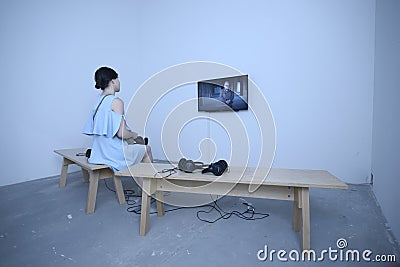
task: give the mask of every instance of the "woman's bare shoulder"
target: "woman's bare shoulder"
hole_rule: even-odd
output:
[[[115,112],[119,114],[124,114],[124,103],[120,98],[116,97],[113,101],[111,107],[111,109]]]

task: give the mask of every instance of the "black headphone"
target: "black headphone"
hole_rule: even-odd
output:
[[[178,163],[178,169],[185,172],[191,173],[195,170],[198,169],[202,169],[207,166],[207,165],[202,162],[195,162],[191,160],[188,160],[184,158],[181,158]]]
[[[213,174],[217,176],[221,176],[226,170],[228,167],[228,163],[224,160],[220,160],[214,163],[211,163],[207,168],[202,170],[202,172],[203,174],[208,172],[212,172]]]

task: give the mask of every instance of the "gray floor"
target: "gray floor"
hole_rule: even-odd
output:
[[[270,217],[255,221],[248,221],[234,217],[211,224],[200,221],[196,216],[196,212],[207,208],[183,209],[169,212],[162,218],[152,214],[149,233],[144,237],[139,237],[139,215],[127,211],[127,205],[119,205],[114,194],[106,188],[104,181],[99,184],[95,214],[86,215],[84,210],[88,187],[83,181],[81,172],[69,174],[66,188],[58,188],[58,176],[14,185],[0,187],[0,266],[282,266],[400,266],[399,246],[393,238],[369,185],[351,185],[349,190],[315,189],[310,190],[311,220],[311,245],[318,258],[324,250],[338,250],[331,253],[331,260],[328,253],[323,254],[323,260],[318,262],[292,260],[300,249],[300,236],[292,230],[292,203],[288,201],[245,199],[253,204],[257,212],[269,213]],[[362,258],[360,262],[345,261],[346,252],[357,250],[361,253],[367,249],[372,251],[371,260],[377,255],[395,255],[397,263],[364,262]],[[226,211],[238,210],[242,211],[246,208],[238,197],[225,197],[218,201],[219,206]],[[271,250],[285,250],[287,262],[280,261],[276,253],[261,262],[257,257],[257,252],[265,248],[267,244],[269,257]],[[134,183],[130,178],[123,178],[124,189],[133,188]],[[339,250],[336,241],[343,237],[347,242],[347,247]],[[216,212],[203,217],[211,220],[217,217]],[[108,179],[107,184],[112,188],[112,181]],[[334,260],[335,254],[339,259]]]

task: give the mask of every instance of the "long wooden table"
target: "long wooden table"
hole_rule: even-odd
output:
[[[157,201],[157,211],[159,216],[164,216],[163,199],[163,191],[219,195],[225,195],[271,199],[286,200],[294,201],[292,227],[294,231],[298,232],[301,230],[302,249],[306,250],[310,249],[310,215],[309,192],[309,188],[323,188],[346,189],[349,187],[328,171],[320,170],[269,169],[234,167],[230,167],[229,171],[218,177],[210,173],[204,175],[200,172],[188,173],[177,170],[176,173],[160,173],[163,170],[173,168],[171,164],[161,164],[142,163],[132,166],[114,174],[117,176],[130,176],[143,178],[140,230],[140,235],[145,236],[149,228],[150,196],[154,193]],[[248,187],[255,179],[258,186],[256,191],[252,192],[255,187]],[[263,179],[263,174],[269,174]],[[168,174],[171,176],[164,177]],[[258,175],[262,175],[261,179]]]

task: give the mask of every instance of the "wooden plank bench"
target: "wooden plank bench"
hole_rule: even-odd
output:
[[[90,164],[85,156],[78,156],[77,153],[85,153],[86,149],[84,148],[77,148],[73,149],[69,149],[55,150],[54,152],[58,154],[63,157],[60,180],[59,185],[62,189],[66,184],[66,181],[68,169],[68,165],[75,164],[82,168],[83,175],[86,182],[89,182],[89,186],[86,207],[86,213],[90,214],[94,212],[97,194],[98,184],[99,180],[107,178],[113,178],[115,188],[118,200],[120,204],[125,204],[125,199],[123,189],[120,176],[115,176],[113,171],[109,167],[105,165],[94,164]]]
[[[217,195],[227,195],[270,199],[287,200],[293,201],[293,215],[292,227],[295,232],[301,231],[301,244],[303,250],[310,250],[310,221],[309,188],[324,188],[347,189],[347,185],[331,174],[327,171],[319,170],[270,169],[269,174],[267,169],[257,168],[246,168],[244,172],[244,167],[230,167],[229,171],[218,177],[211,174],[202,174],[201,172],[187,173],[178,170],[167,177],[165,173],[159,173],[159,171],[174,168],[169,164],[162,164],[140,163],[114,174],[117,176],[130,176],[143,177],[140,231],[141,236],[145,236],[149,228],[149,220],[150,198],[151,194],[156,194],[158,215],[162,217],[164,213],[163,204],[163,191],[193,193]],[[250,192],[249,187],[253,178],[258,175],[264,177],[268,173],[268,175],[264,181],[260,181],[260,186],[254,192]]]

